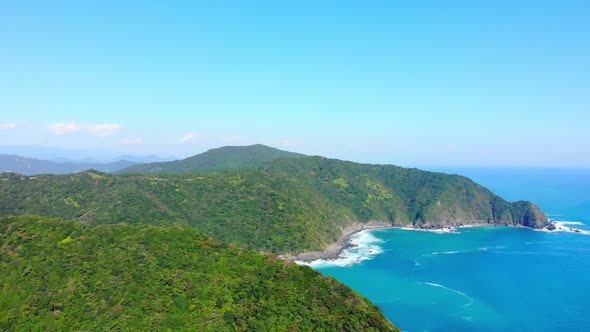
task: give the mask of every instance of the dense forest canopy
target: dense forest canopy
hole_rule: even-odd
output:
[[[40,217],[22,216],[0,219],[0,330],[46,331],[53,330],[167,330],[224,331],[397,331],[375,306],[346,286],[307,267],[283,261],[272,255],[264,255],[219,242],[192,228],[176,226],[130,225],[124,224],[87,227],[78,222],[58,221]]]

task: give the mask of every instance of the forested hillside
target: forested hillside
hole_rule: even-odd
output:
[[[392,224],[425,227],[479,223],[521,225],[531,227],[543,227],[547,221],[545,216],[534,204],[527,202],[509,203],[465,177],[429,172],[386,165],[368,165],[317,157],[279,159],[259,168],[213,174],[160,175],[112,175],[91,171],[71,175],[27,177],[8,173],[0,175],[0,215],[34,214],[82,221],[88,225],[123,223],[142,223],[190,226],[203,231],[222,241],[238,243],[247,248],[278,253],[296,252],[321,249],[339,238],[342,228],[355,222],[378,220]]]
[[[219,242],[194,229],[180,226],[164,227],[145,225],[108,225],[88,228],[77,222],[59,221],[40,217],[22,216],[0,219],[0,330],[39,331],[146,331],[150,330],[239,331],[397,331],[375,306],[346,286],[309,268],[280,260],[272,255],[264,255]]]

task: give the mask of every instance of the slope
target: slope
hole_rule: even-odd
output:
[[[384,220],[399,226],[410,225],[427,228],[434,227],[489,223],[493,224],[516,225],[537,228],[541,228],[547,225],[547,218],[538,207],[529,202],[523,201],[509,203],[482,186],[463,176],[411,169],[388,165],[378,165],[362,164],[321,157],[311,157],[297,160],[278,160],[265,166],[265,172],[274,176],[289,176],[299,179],[316,192],[339,205],[352,209],[354,215],[361,221]]]
[[[138,225],[113,225],[88,228],[76,222],[62,222],[39,217],[22,216],[0,220],[0,330],[82,330],[87,331],[116,330],[281,331],[295,330],[356,331],[397,331],[378,309],[348,287],[307,267],[299,266],[268,256],[220,243],[191,228]]]

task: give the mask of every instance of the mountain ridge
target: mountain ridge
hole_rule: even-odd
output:
[[[203,231],[222,241],[237,243],[247,248],[266,252],[287,253],[321,250],[341,237],[342,229],[352,224],[379,220],[394,226],[425,228],[453,226],[469,224],[518,225],[542,229],[547,223],[547,218],[538,207],[529,202],[508,202],[485,188],[465,177],[386,165],[361,164],[316,156],[296,158],[280,158],[258,167],[249,167],[217,173],[211,172],[176,174],[136,174],[126,173],[113,175],[90,171],[70,175],[26,177],[6,173],[0,177],[0,215],[34,214],[80,221],[90,225],[145,222],[160,225],[187,225]]]
[[[135,173],[168,174],[191,173],[210,171],[208,172],[234,170],[249,167],[258,167],[280,158],[302,158],[307,156],[305,155],[281,150],[260,144],[246,146],[225,146],[208,150],[202,153],[184,159],[167,162],[158,162],[134,165],[118,171],[117,173]]]

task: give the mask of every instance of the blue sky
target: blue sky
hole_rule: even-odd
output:
[[[1,1],[0,11],[0,145],[29,145],[79,149],[98,149],[129,153],[189,156],[213,147],[262,143],[290,150],[364,162],[424,165],[590,166],[590,38],[589,1],[208,1],[55,1]]]

